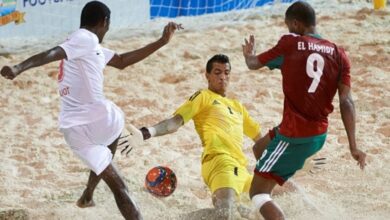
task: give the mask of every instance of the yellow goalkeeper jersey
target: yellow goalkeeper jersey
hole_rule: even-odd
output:
[[[202,160],[206,155],[213,154],[228,154],[237,160],[241,165],[246,166],[247,164],[247,160],[242,150],[244,134],[252,139],[256,138],[260,133],[260,124],[254,121],[249,115],[245,107],[238,101],[224,97],[207,89],[196,92],[181,106],[175,111],[174,115],[178,114],[182,116],[185,124],[191,119],[193,119],[196,130],[202,142],[204,149],[202,156]]]

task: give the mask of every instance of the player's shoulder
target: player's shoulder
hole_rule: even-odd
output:
[[[312,36],[308,36],[308,40],[309,38],[312,42],[313,41],[317,42],[321,44],[330,46],[336,49],[338,48],[337,44],[328,39],[321,37],[323,36],[317,35],[310,35]]]
[[[85,29],[81,28],[72,33],[68,38],[68,40],[71,40],[80,44],[98,44],[98,40],[97,36],[93,33]]]
[[[288,33],[286,34],[281,35],[280,40],[289,40],[293,39],[295,40],[301,37],[302,36],[294,33]]]
[[[344,48],[342,47],[336,47],[336,50],[344,66],[348,67],[349,69],[351,64],[349,59]]]
[[[346,56],[346,51],[344,47],[343,46],[339,46],[335,44],[336,49],[339,54],[343,56]]]
[[[336,55],[341,57],[342,58],[347,58],[346,52],[345,48],[341,45],[339,45],[336,43],[330,40],[326,39],[323,39],[322,37],[321,42],[324,44],[331,46],[335,49]]]
[[[279,45],[282,44],[289,44],[300,40],[302,36],[294,33],[286,33],[288,34],[283,34],[279,39],[278,43]]]
[[[301,35],[293,33],[288,33],[284,34],[280,37],[283,38],[294,38],[301,37]]]
[[[198,90],[191,95],[189,99],[189,101],[194,101],[196,99],[203,97],[207,95],[207,91],[206,93],[207,90],[203,89],[199,90]]]

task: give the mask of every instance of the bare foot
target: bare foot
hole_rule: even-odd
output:
[[[78,207],[83,208],[94,207],[95,205],[94,201],[93,200],[87,201],[83,201],[80,199],[79,199],[76,204]]]
[[[76,203],[77,206],[81,208],[86,208],[95,206],[95,204],[92,198],[88,198],[87,193],[85,190],[82,195]]]

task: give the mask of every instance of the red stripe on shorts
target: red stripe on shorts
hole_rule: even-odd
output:
[[[254,172],[257,175],[267,179],[271,179],[275,180],[278,184],[282,186],[285,182],[285,181],[287,181],[282,178],[281,177],[269,172],[260,172],[255,169]]]

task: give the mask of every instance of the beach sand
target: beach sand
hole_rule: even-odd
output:
[[[301,187],[301,192],[293,192],[275,196],[274,200],[283,208],[287,219],[354,219],[390,219],[390,109],[390,9],[374,11],[371,4],[361,1],[344,2],[334,1],[314,1],[313,5],[318,14],[318,31],[324,37],[345,48],[352,64],[352,88],[357,114],[357,144],[368,154],[366,170],[361,171],[349,153],[347,139],[340,116],[337,96],[334,100],[335,110],[331,115],[327,141],[319,155],[327,158],[328,162],[318,174],[299,173],[294,179]],[[178,19],[186,29],[177,33],[169,44],[145,60],[122,71],[107,67],[105,71],[105,94],[125,112],[127,122],[139,127],[152,125],[172,115],[175,109],[196,91],[208,87],[204,75],[206,61],[216,53],[223,53],[231,57],[232,71],[228,96],[241,100],[253,117],[261,123],[264,132],[280,123],[283,104],[283,94],[281,88],[281,73],[277,70],[248,71],[242,55],[241,46],[243,39],[251,34],[255,35],[258,53],[274,45],[282,34],[287,32],[283,18],[286,5],[280,5],[243,12],[186,19]],[[88,175],[88,169],[71,152],[58,129],[59,99],[56,80],[59,62],[26,71],[13,81],[0,79],[0,122],[2,129],[0,137],[0,211],[23,210],[20,216],[28,215],[30,219],[122,219],[111,192],[104,182],[98,185],[94,198],[96,207],[81,209],[74,205],[84,189]],[[173,134],[152,139],[137,147],[126,157],[117,152],[114,161],[124,178],[145,219],[182,219],[181,216],[198,210],[212,207],[210,194],[201,177],[200,168],[201,144],[191,121]],[[153,21],[142,33],[130,30],[110,33],[103,45],[120,53],[138,48],[158,38],[165,21]],[[174,194],[166,198],[157,198],[148,193],[143,186],[146,172],[155,165],[165,165],[173,169],[178,178],[178,186]],[[0,66],[15,64],[40,51],[26,47],[0,58]],[[251,153],[252,142],[245,138],[244,149],[250,161],[248,169],[252,171],[256,161]],[[242,195],[241,200],[244,205],[251,206],[247,195]],[[323,213],[314,212],[305,201],[309,201]],[[44,44],[45,49],[55,46],[57,42]]]

